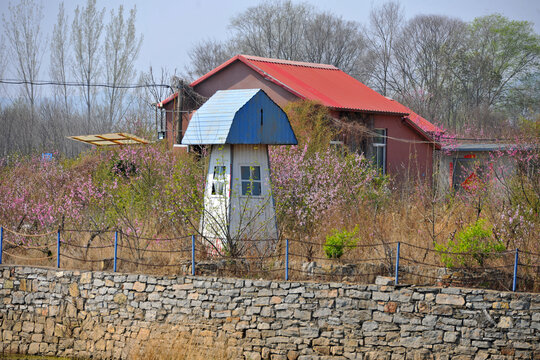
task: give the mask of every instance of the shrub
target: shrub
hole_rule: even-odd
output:
[[[287,146],[274,147],[270,149],[270,161],[272,165],[272,188],[280,230],[292,236],[300,236],[311,237],[319,225],[324,223],[329,216],[340,211],[344,213],[353,213],[359,206],[359,201],[374,199],[380,200],[385,197],[386,181],[377,179],[377,173],[369,162],[362,156],[354,153],[343,155],[330,148],[322,152],[315,152],[310,155],[308,151],[309,145],[302,146]]]
[[[455,241],[451,240],[446,244],[435,244],[435,249],[441,253],[441,260],[446,267],[464,266],[471,267],[474,259],[479,266],[483,266],[486,259],[506,250],[505,246],[501,242],[494,239],[492,229],[486,223],[486,219],[479,219],[465,228],[457,233]]]
[[[334,229],[331,234],[327,236],[325,244],[323,248],[325,253],[328,258],[340,258],[344,253],[347,249],[351,249],[355,247],[359,239],[355,238],[358,232],[358,225],[351,231],[343,230],[339,231]]]

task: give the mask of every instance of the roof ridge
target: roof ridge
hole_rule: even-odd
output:
[[[330,70],[341,70],[333,65],[304,62],[298,61],[269,58],[250,55],[241,54],[238,56],[245,58],[246,60],[250,60],[263,62],[280,64],[298,66],[313,68],[325,69]]]

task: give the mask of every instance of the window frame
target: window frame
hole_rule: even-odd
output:
[[[382,175],[386,175],[386,171],[387,171],[386,167],[387,151],[387,128],[377,128],[372,130],[378,136],[373,136],[372,146],[374,147],[374,154],[373,158],[374,164],[378,170],[381,170]],[[381,166],[379,166],[379,149],[382,148],[382,153]],[[377,142],[379,137],[383,142]]]
[[[240,197],[253,197],[257,198],[263,196],[263,187],[262,174],[262,170],[260,165],[255,165],[241,164],[239,165],[240,171]],[[259,194],[248,193],[249,189],[254,189],[253,184],[259,183]],[[242,169],[245,168],[249,168],[249,178],[246,179],[242,176],[244,175]],[[253,179],[253,169],[258,168],[258,179]],[[246,193],[244,193],[244,183],[248,183]]]
[[[210,196],[217,197],[223,197],[227,195],[227,166],[225,165],[214,165],[214,169],[212,175],[212,186],[210,190]],[[217,189],[216,184],[220,184],[221,182],[222,188],[222,193],[215,192],[214,190]],[[222,172],[216,172],[217,167],[218,168],[222,168]]]

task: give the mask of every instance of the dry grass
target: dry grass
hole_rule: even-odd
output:
[[[333,211],[314,231],[314,236],[308,239],[292,234],[285,233],[283,238],[290,238],[290,278],[336,281],[372,282],[376,274],[387,275],[393,274],[397,241],[401,243],[400,266],[405,272],[400,276],[404,282],[419,284],[437,284],[438,270],[443,266],[439,255],[434,248],[434,243],[445,243],[467,225],[476,220],[478,212],[474,202],[454,197],[438,197],[435,202],[429,195],[429,189],[419,187],[408,192],[397,192],[378,205],[362,203]],[[164,275],[191,274],[191,238],[172,241],[157,241],[124,237],[119,239],[118,261],[118,271]],[[114,232],[106,232],[93,237],[88,233],[67,232],[62,234],[63,240],[75,246],[62,245],[61,268],[93,270],[113,270]],[[255,278],[282,279],[284,271],[284,241],[279,241],[272,258],[256,260],[258,254],[248,253],[252,260],[222,260],[217,266],[211,265],[217,261],[206,254],[202,243],[197,243],[198,274]],[[36,247],[50,245],[41,249],[30,249],[14,248],[8,242],[13,239],[11,234],[4,232],[4,263],[47,266],[56,267],[56,234],[33,240],[29,244]],[[358,247],[350,250],[339,260],[326,260],[323,248],[326,236],[334,229],[351,229],[358,225]],[[486,261],[484,268],[503,267],[491,278],[501,280],[496,283],[481,278],[474,283],[456,284],[495,288],[503,290],[510,288],[514,257],[512,253]],[[531,265],[519,267],[520,290],[540,291],[540,276],[537,257],[523,253],[519,263]],[[505,239],[507,249],[512,250],[518,247],[523,251],[540,254],[540,242],[537,237],[538,223],[537,219],[532,231],[511,239]],[[479,215],[495,226],[500,211],[494,203],[486,201]],[[314,261],[326,269],[327,274],[316,277],[305,275],[302,266],[307,261]],[[343,274],[341,267],[348,263],[359,264],[355,271],[370,276],[354,276]],[[479,274],[487,270],[476,266],[471,270]],[[47,260],[32,260],[24,258],[42,258],[48,255],[52,256]]]

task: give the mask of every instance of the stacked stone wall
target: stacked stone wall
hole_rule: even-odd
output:
[[[175,277],[97,272],[83,272],[19,266],[2,266],[0,270],[0,351],[10,353],[102,358],[130,358],[145,343],[151,344],[153,338],[170,345],[173,339],[196,339],[197,344],[222,344],[233,357],[252,359],[388,359],[540,359],[540,294],[510,293],[476,289],[393,286],[388,284],[368,285],[333,283],[294,282],[182,276]]]

